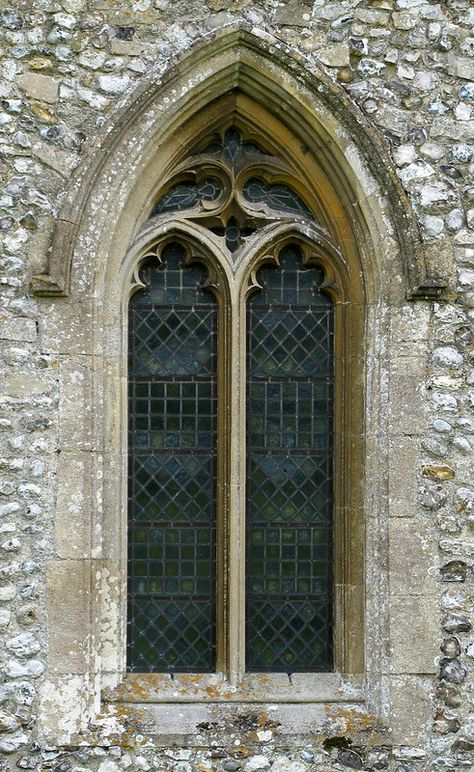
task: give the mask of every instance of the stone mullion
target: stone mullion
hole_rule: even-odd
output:
[[[230,332],[227,355],[230,366],[228,387],[229,405],[229,424],[227,428],[229,439],[229,469],[228,548],[228,674],[231,684],[235,685],[239,683],[245,670],[245,475],[246,465],[245,442],[245,407],[246,400],[245,377],[245,304],[240,303],[235,292],[230,305]]]

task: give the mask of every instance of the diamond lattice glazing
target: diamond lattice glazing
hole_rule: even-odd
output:
[[[247,317],[248,333],[247,371],[248,375],[247,454],[247,560],[246,647],[247,669],[257,671],[284,671],[327,670],[332,666],[331,622],[332,618],[332,464],[331,441],[333,379],[332,364],[333,307],[328,297],[318,289],[322,278],[319,269],[303,267],[297,248],[289,247],[282,252],[281,266],[262,269],[258,277],[262,289],[249,300]]]
[[[181,248],[172,244],[163,251],[163,266],[147,265],[141,273],[146,289],[134,295],[130,304],[129,407],[129,562],[128,669],[140,672],[205,672],[215,668],[215,561],[216,387],[216,307],[212,296],[201,288],[205,274],[201,268],[185,267]]]

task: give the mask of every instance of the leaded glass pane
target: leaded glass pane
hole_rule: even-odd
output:
[[[252,178],[246,182],[243,188],[244,197],[251,203],[261,203],[272,209],[297,214],[313,219],[312,213],[296,192],[287,185],[283,184],[269,184],[259,178]]]
[[[151,215],[161,214],[171,212],[183,211],[195,207],[202,201],[213,201],[217,199],[221,192],[222,188],[219,180],[214,177],[210,177],[197,184],[183,182],[175,185],[157,202],[152,211]]]
[[[129,351],[129,561],[128,670],[142,672],[205,672],[215,669],[215,565],[216,413],[216,304],[211,294],[202,288],[204,269],[184,266],[182,250],[178,245],[170,245],[163,251],[163,265],[149,264],[140,273],[147,289],[136,293],[130,304]]]
[[[281,254],[281,266],[262,269],[258,277],[263,289],[254,294],[248,303],[247,322],[248,337],[247,366],[247,553],[246,654],[248,671],[288,671],[327,670],[332,668],[332,490],[333,306],[329,298],[319,290],[322,276],[318,269],[303,267],[297,247],[289,246]]]

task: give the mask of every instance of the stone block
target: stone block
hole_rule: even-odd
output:
[[[389,427],[391,436],[408,435],[422,435],[425,429],[424,418],[426,408],[421,389],[425,366],[425,362],[417,358],[409,357],[395,358],[390,364],[390,380],[389,384],[390,402]]]
[[[20,88],[29,96],[37,100],[49,103],[55,103],[58,96],[58,92],[59,80],[48,75],[44,75],[27,71],[23,74],[19,76],[18,81]]]
[[[102,445],[102,434],[101,427],[98,417],[100,413],[99,408],[100,393],[99,386],[101,379],[101,361],[99,357],[83,356],[59,356],[59,383],[60,387],[59,404],[59,442],[61,450],[93,450],[100,449]]]
[[[345,42],[337,45],[328,47],[322,52],[319,55],[320,61],[327,66],[333,67],[348,66],[350,63],[350,56],[349,47]]]
[[[307,27],[311,19],[310,14],[305,6],[299,8],[296,4],[289,7],[280,7],[276,12],[276,19],[277,23],[288,26],[297,27]]]
[[[428,734],[432,723],[432,713],[431,694],[432,688],[431,679],[413,676],[405,676],[403,677],[392,677],[390,685],[390,717],[391,739],[394,744],[424,746],[427,741]]]
[[[78,731],[83,730],[87,727],[87,722],[93,718],[94,696],[90,676],[72,675],[54,676],[50,674],[39,685],[39,703],[38,708],[42,719],[38,728],[39,732],[38,738],[41,743],[54,745],[71,744]]]
[[[429,330],[430,312],[429,305],[418,303],[391,309],[390,339],[394,354],[399,358],[412,357],[422,358],[426,355]]]
[[[102,611],[101,642],[101,668],[102,678],[106,678],[110,685],[117,686],[117,675],[121,672],[123,665],[121,658],[122,654],[122,644],[126,637],[126,612],[125,608],[126,602],[124,590],[126,586],[126,568],[125,561],[113,560],[100,560],[100,599]]]
[[[436,545],[435,534],[430,531],[429,525],[394,517],[389,523],[390,557],[389,567],[390,575],[390,588],[392,593],[397,596],[416,595],[434,595],[437,587],[434,570],[435,565]]]
[[[394,12],[392,15],[393,24],[396,29],[403,30],[412,30],[416,23],[415,17],[411,14],[407,12]]]
[[[143,48],[143,46],[141,42],[137,40],[122,40],[115,38],[111,42],[110,47],[111,53],[117,55],[135,56],[139,56]]]
[[[448,56],[448,72],[452,75],[467,80],[474,80],[474,60],[466,57],[460,57],[454,53],[450,53]]]
[[[82,354],[101,353],[93,348],[95,339],[93,334],[92,311],[90,305],[66,300],[58,299],[46,307],[39,321],[40,336],[43,351],[47,353]]]
[[[416,464],[417,460],[417,442],[415,437],[406,435],[390,439],[388,472],[389,484],[389,513],[392,518],[405,517],[414,517],[418,503],[417,492]]]
[[[391,672],[395,674],[432,674],[436,672],[435,658],[439,655],[438,642],[439,634],[437,622],[438,611],[437,598],[432,595],[409,595],[391,596],[390,601],[390,612]],[[412,584],[413,591],[417,590],[415,580]]]
[[[431,131],[431,137],[447,137],[458,142],[467,142],[470,140],[474,139],[474,121],[460,121],[442,116],[433,120]]]
[[[34,342],[37,337],[36,323],[34,319],[24,318],[12,318],[0,317],[0,338],[6,340],[18,342]]]
[[[87,672],[92,668],[89,655],[91,606],[93,594],[93,573],[95,569],[93,561],[73,560],[51,561],[47,565],[46,580],[46,603],[49,633],[48,646],[48,671],[52,674],[78,674]]]
[[[31,369],[21,372],[19,367],[15,369],[15,374],[5,378],[3,391],[7,395],[12,397],[27,398],[35,395],[46,394],[51,391],[51,386],[46,377],[41,377],[41,372],[31,374]]]
[[[58,556],[65,559],[78,559],[93,556],[94,550],[92,539],[95,531],[92,527],[92,521],[98,521],[100,517],[94,517],[97,504],[97,492],[94,492],[95,482],[101,479],[96,467],[100,462],[100,455],[89,451],[72,452],[66,450],[61,452],[58,459],[58,483],[57,504],[55,526],[55,546]]]

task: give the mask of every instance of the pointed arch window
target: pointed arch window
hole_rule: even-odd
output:
[[[163,183],[143,232],[129,312],[129,537],[127,669],[133,673],[221,673],[235,683],[251,672],[294,673],[334,670],[335,598],[334,516],[338,473],[333,441],[338,420],[334,416],[338,302],[342,297],[340,275],[348,268],[331,232],[318,221],[311,193],[288,163],[257,141],[245,127],[232,125],[201,144]]]

